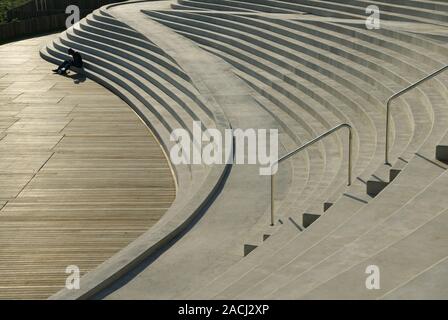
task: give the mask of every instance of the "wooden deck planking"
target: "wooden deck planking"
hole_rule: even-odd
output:
[[[70,265],[78,265],[82,275],[91,270],[131,242],[157,222],[171,205],[175,197],[174,180],[166,158],[154,137],[130,108],[122,101],[102,87],[89,80],[76,85],[71,78],[52,75],[50,70],[54,67],[39,58],[38,51],[52,36],[46,36],[0,46],[0,298],[29,299],[44,299],[64,287],[67,275],[64,270]]]

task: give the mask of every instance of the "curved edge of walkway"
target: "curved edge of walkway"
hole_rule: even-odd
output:
[[[192,189],[191,173],[185,165],[174,166],[170,163],[176,181],[176,198],[172,206],[156,224],[126,247],[81,278],[81,287],[77,290],[63,289],[51,296],[48,300],[68,300],[89,299],[118,279],[133,269],[144,260],[152,257],[156,257],[170,246],[172,242],[181,237],[204,213],[221,191],[232,168],[232,164],[222,165],[214,165],[197,188]],[[170,148],[173,144],[170,140],[169,134],[161,132],[154,126],[149,110],[136,105],[114,86],[109,82],[91,75],[86,71],[86,76],[105,87],[125,101],[137,114],[159,142],[164,152],[168,156]],[[218,105],[214,103],[213,110],[217,129],[222,132],[232,127],[224,113]],[[104,6],[104,10],[122,5],[148,1],[125,1],[125,2]],[[41,52],[41,58],[56,64],[60,61]]]

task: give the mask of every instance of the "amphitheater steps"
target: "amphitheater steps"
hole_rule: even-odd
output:
[[[349,19],[360,19],[364,22],[367,17],[365,11],[368,5],[374,4],[372,2],[360,1],[344,1],[344,3],[336,1],[296,0],[283,1],[265,0],[250,0],[245,2],[249,2],[256,8],[260,8],[260,5],[268,5],[274,7],[284,7],[287,5],[289,9],[321,16],[333,17]],[[381,18],[385,20],[395,21],[410,22],[431,23],[445,25],[448,20],[446,15],[442,14],[436,10],[431,10],[419,8],[411,8],[408,6],[396,5],[392,5],[383,1],[380,2],[376,1],[381,10]],[[233,3],[233,6],[238,7],[242,1],[237,1],[223,0]],[[195,1],[215,2],[218,0],[196,0]]]
[[[427,96],[426,100],[428,100],[428,102],[432,103],[432,108],[436,107],[440,109],[439,105],[440,106],[444,105],[442,104],[441,104],[436,101],[429,101],[432,100],[427,98],[434,96],[435,93],[430,93],[435,90],[431,90],[430,86],[429,86],[425,88],[425,91],[427,91],[426,96]],[[433,84],[435,84],[434,88],[437,88],[439,93],[443,95],[444,92],[446,92],[446,86],[442,84],[436,82]],[[418,144],[414,143],[414,151],[417,146],[418,148]],[[437,115],[441,111],[437,110],[434,110]],[[411,149],[406,153],[411,154],[412,154],[412,149]],[[334,28],[338,28],[340,26],[334,26]],[[422,132],[419,129],[418,132]],[[410,50],[405,51],[406,52]],[[428,61],[428,60],[429,59],[425,60]],[[433,62],[436,63],[438,62]]]
[[[319,208],[323,207],[322,206],[322,204],[323,200],[319,202]],[[346,169],[342,171],[344,171],[344,174],[346,174]],[[345,177],[344,180],[346,179]]]
[[[364,1],[351,1],[342,3],[338,1],[334,2],[309,0],[278,1],[270,0],[251,0],[247,1],[225,0],[196,0],[192,1],[188,0],[183,0],[182,4],[191,8],[198,7],[212,10],[216,10],[213,5],[219,3],[230,8],[244,8],[256,11],[265,12],[271,12],[275,10],[287,10],[291,12],[303,12],[323,16],[351,19],[357,18],[365,22],[366,16],[365,9],[372,4]],[[407,6],[391,5],[384,2],[378,3],[381,10],[381,17],[385,20],[409,22],[413,22],[443,24],[448,21],[447,15],[440,14],[437,10],[431,10],[419,8],[410,8]],[[222,10],[231,11],[227,9],[220,9]]]
[[[199,85],[201,86],[200,83]],[[159,43],[159,42],[158,41],[158,43]]]
[[[422,132],[420,130],[417,132]],[[424,123],[424,121],[421,122]]]
[[[90,52],[94,55],[104,57],[109,61],[115,61],[123,66],[135,71],[142,75],[145,79],[156,87],[161,89],[159,93],[152,89],[146,88],[147,93],[153,91],[159,101],[162,96],[171,100],[182,107],[182,111],[185,111],[193,120],[201,120],[205,126],[213,125],[210,119],[210,114],[205,114],[209,110],[205,109],[203,114],[199,110],[194,112],[190,106],[193,105],[197,108],[197,98],[184,86],[174,79],[170,78],[162,78],[157,75],[161,72],[149,72],[150,68],[149,60],[144,59],[134,56],[130,52],[122,51],[116,48],[106,46],[101,43],[82,37],[89,35],[73,33],[69,30],[67,33],[67,38],[62,38],[65,42],[67,46],[73,46],[83,44],[78,49],[86,52]],[[119,60],[125,56],[129,62],[123,63]],[[177,111],[178,114],[182,114],[182,112]],[[145,68],[143,71],[141,67]],[[145,86],[139,85],[143,88]],[[136,83],[141,83],[141,81]]]
[[[171,131],[180,126],[178,121],[184,121],[176,115],[173,121],[170,121],[171,117],[168,115],[176,113],[172,109],[167,112],[163,109],[157,113],[155,106],[163,105],[168,106],[168,104],[161,101],[157,101],[149,94],[140,88],[136,83],[138,82],[138,78],[131,78],[131,80],[127,77],[128,75],[124,68],[108,61],[102,58],[98,58],[96,55],[92,55],[85,52],[82,52],[85,57],[86,68],[94,70],[103,70],[107,75],[110,71],[115,73],[115,78],[123,84],[133,95],[137,97],[140,102],[146,105],[147,108],[151,108],[151,111],[158,114],[157,118],[164,123],[172,122],[167,125],[167,129]],[[50,46],[48,48],[52,54],[58,54],[61,59],[65,58],[65,53],[70,46],[54,41],[54,47]],[[81,45],[77,45],[73,47],[78,49]],[[93,62],[89,62],[91,58]]]
[[[334,168],[335,169],[340,168],[340,165],[333,164],[326,158],[324,158],[324,165],[326,165],[319,170],[319,161],[315,160],[319,158],[319,154],[316,154],[315,149],[313,147],[307,151],[310,156],[311,167],[309,173],[309,178],[305,187],[300,188],[300,190],[290,190],[295,199],[296,198],[291,207],[294,208],[294,212],[283,210],[279,212],[283,212],[277,216],[276,219],[283,219],[285,222],[293,220],[302,220],[293,216],[300,212],[298,208],[297,197],[296,195],[300,194],[300,199],[302,203],[317,189],[317,185],[331,181],[332,174],[330,169]],[[298,132],[302,131],[301,126],[293,123],[288,123],[289,130],[294,130],[294,132]],[[290,145],[287,151],[293,151],[299,144]],[[309,135],[306,135],[299,138],[305,141],[310,139]],[[293,163],[295,164],[302,159],[295,159]],[[243,74],[239,74],[242,79],[247,78]],[[276,105],[279,105],[280,98],[273,101],[277,101]],[[329,144],[326,144],[327,152],[329,148]],[[282,202],[282,206],[284,206],[284,201],[289,201],[284,199]],[[316,175],[318,169],[321,173]],[[266,225],[266,221],[262,221],[263,224]],[[302,112],[301,117],[303,118],[304,114]],[[320,170],[325,169],[325,173]],[[267,93],[259,92],[264,95]],[[279,114],[280,110],[275,112]],[[345,174],[346,170],[344,166],[344,172]],[[292,229],[295,234],[296,230]],[[329,166],[331,168],[324,169]],[[289,213],[289,217],[285,216]],[[281,119],[286,119],[288,115],[286,117]],[[274,110],[275,106],[271,109]],[[257,237],[261,239],[261,236]]]
[[[355,129],[356,144],[355,161],[357,178],[349,189],[345,185],[346,164],[345,135],[341,133],[318,145],[284,167],[278,178],[285,183],[276,198],[279,223],[273,228],[264,226],[266,215],[260,215],[248,229],[250,234],[238,250],[241,257],[210,275],[207,281],[196,279],[194,286],[169,297],[206,298],[332,298],[345,284],[348,292],[356,283],[348,281],[348,270],[359,272],[360,285],[365,283],[365,259],[388,261],[388,272],[398,274],[398,265],[389,260],[396,251],[405,259],[417,259],[406,252],[399,251],[421,242],[421,248],[438,247],[425,263],[418,263],[397,281],[387,281],[383,292],[363,293],[359,297],[379,298],[395,290],[443,260],[444,239],[431,239],[425,232],[440,232],[447,219],[442,207],[428,207],[423,216],[414,209],[421,204],[444,203],[440,189],[446,183],[444,158],[448,95],[446,91],[448,77],[440,76],[397,101],[393,108],[392,142],[391,156],[393,167],[382,165],[384,141],[384,102],[387,97],[439,66],[447,50],[435,42],[404,32],[385,30],[367,33],[358,25],[313,19],[279,19],[272,14],[296,14],[299,18],[304,12],[336,17],[365,19],[365,0],[319,1],[306,0],[284,1],[262,0],[239,1],[227,0],[184,0],[172,5],[173,11],[144,11],[154,20],[177,31],[181,35],[199,43],[200,47],[234,66],[234,73],[251,88],[259,110],[269,115],[280,128],[283,153],[341,122],[350,122]],[[86,56],[87,74],[102,80],[134,104],[156,113],[165,124],[164,133],[177,125],[183,127],[193,119],[206,119],[208,125],[213,126],[212,112],[195,98],[194,88],[182,83],[190,81],[187,73],[152,41],[148,41],[134,29],[115,19],[105,9],[100,9],[48,47],[43,54],[64,58],[66,47],[73,46]],[[385,10],[383,18],[394,20],[444,24],[445,15],[434,13],[433,3],[405,5],[400,0],[390,2],[376,1]],[[142,73],[137,70],[143,66],[150,66],[152,58],[158,59],[157,66]],[[125,45],[128,38],[133,39],[128,49]],[[432,53],[423,47],[429,43]],[[242,15],[228,14],[238,10]]]
[[[222,1],[218,2],[212,1],[205,1],[201,0],[199,1],[183,0],[179,0],[178,3],[185,6],[210,10],[236,11],[235,8],[237,8],[237,11],[246,12],[255,12],[259,11],[271,13],[281,13],[285,14],[292,13],[296,13],[296,11],[285,9],[278,7],[267,6],[260,4],[261,5],[256,5],[249,3],[243,2],[239,2],[237,7],[234,2],[228,1],[230,2]]]
[[[419,132],[421,132],[420,130]]]

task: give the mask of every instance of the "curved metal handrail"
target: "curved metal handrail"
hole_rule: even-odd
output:
[[[349,148],[348,171],[348,186],[351,186],[352,176],[352,126],[346,123],[343,123],[333,128],[310,141],[298,148],[290,152],[279,159],[271,165],[271,222],[271,226],[274,226],[274,210],[275,212],[274,203],[274,180],[273,167],[288,159],[303,150],[326,137],[331,134],[342,128],[347,128],[349,133]]]
[[[386,108],[386,131],[385,154],[385,164],[390,166],[389,159],[389,136],[390,116],[390,112],[391,102],[395,99],[399,97],[413,89],[419,85],[448,69],[448,65],[443,67],[426,76],[420,80],[412,84],[389,97],[387,101]]]

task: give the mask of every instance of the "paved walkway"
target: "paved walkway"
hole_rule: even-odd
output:
[[[167,161],[157,141],[129,107],[106,89],[91,81],[53,75],[50,70],[54,67],[39,57],[39,49],[54,36],[46,36],[0,46],[0,298],[46,298],[65,286],[66,266],[77,265],[83,275],[124,247],[158,221],[170,206],[175,196],[174,181]]]

